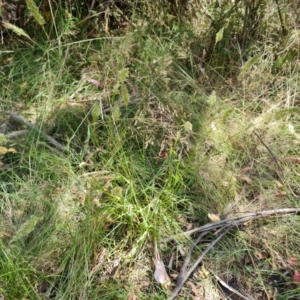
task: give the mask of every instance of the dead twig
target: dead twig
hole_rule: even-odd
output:
[[[229,285],[219,277],[211,272],[216,279],[218,283],[221,287],[222,288],[223,288],[240,297],[239,298],[239,299],[250,300],[254,300],[254,299],[242,294],[242,293],[235,289]]]
[[[17,123],[25,126],[29,129],[39,133],[40,135],[44,136],[46,140],[56,148],[62,152],[66,152],[66,147],[61,144],[55,140],[55,139],[48,135],[42,132],[41,129],[32,124],[28,121],[22,116],[12,112],[6,111],[1,111],[3,114],[8,115],[11,119],[13,121]],[[25,135],[28,133],[28,130],[19,130],[21,131],[17,131],[9,133],[4,136],[8,139],[10,139]],[[141,102],[142,99],[140,97],[136,97],[136,98],[131,99],[129,103],[126,105],[125,103],[121,103],[119,107],[122,107],[130,105]],[[107,114],[111,112],[112,108],[111,106],[108,106],[102,109],[103,113]]]
[[[299,214],[300,210],[299,208],[284,208],[280,209],[270,210],[252,213],[246,213],[241,216],[224,219],[217,222],[207,224],[203,226],[172,236],[166,239],[163,239],[162,242],[168,242],[172,240],[175,240],[180,237],[185,236],[189,236],[195,233],[200,232],[204,232],[223,227],[236,226],[242,225],[244,223],[250,220],[258,219],[264,217],[266,217],[278,214]]]
[[[179,275],[178,274],[177,284],[183,280],[185,276],[186,272],[186,269],[191,259],[191,255],[194,249],[199,242],[206,236],[208,232],[202,232],[197,239],[192,245],[189,250],[187,254],[182,267],[181,268]]]
[[[29,129],[33,130],[38,133],[45,137],[46,140],[60,151],[65,152],[66,150],[66,148],[55,140],[55,139],[48,135],[42,132],[41,129],[32,124],[28,121],[22,116],[14,113],[13,112],[3,111],[1,112],[7,115],[14,121],[20,124],[25,126]],[[7,138],[11,138],[16,136],[9,136],[9,133]],[[24,134],[24,131],[22,131],[22,134]]]
[[[186,274],[186,275],[179,279],[176,285],[176,286],[167,300],[171,300],[175,299],[175,298],[183,286],[190,276],[195,270],[208,252],[226,235],[231,228],[229,228],[225,231],[216,239],[208,246],[202,254],[188,271]]]
[[[283,169],[280,164],[279,160],[277,158],[273,153],[270,148],[266,145],[260,136],[255,132],[252,133],[259,139],[259,140],[268,151],[276,163],[278,167],[282,172],[283,170]]]
[[[28,130],[17,130],[19,131],[14,131],[6,134],[5,137],[5,138],[10,139],[11,139],[25,135],[28,133]]]
[[[278,166],[281,172],[283,172],[284,171],[282,166],[281,166],[280,162],[277,158],[273,153],[270,148],[266,145],[259,135],[254,132],[253,133],[259,140],[264,146],[270,154]],[[282,178],[281,174],[277,174],[279,175],[281,179],[285,184],[288,188],[290,193],[297,199],[299,199],[299,196],[294,193],[288,182],[285,181],[284,178]]]
[[[238,226],[250,220],[256,219],[264,217],[271,216],[278,214],[288,214],[292,213],[297,214],[300,210],[297,208],[282,208],[284,209],[271,210],[244,214],[243,216],[230,218],[213,223],[211,223],[179,235],[173,236],[167,240],[175,239],[182,235],[189,235],[196,232],[202,232],[201,234],[189,250],[178,278],[176,286],[167,300],[173,300],[177,295],[183,286],[190,276],[192,274],[208,252],[233,228]],[[188,271],[186,273],[186,268],[190,261],[192,252],[195,247],[210,230],[218,228],[226,229],[223,233],[208,246],[202,254]],[[241,297],[246,300],[252,300],[251,298],[247,297],[229,286],[219,278],[215,275],[220,284],[224,286],[228,289]]]

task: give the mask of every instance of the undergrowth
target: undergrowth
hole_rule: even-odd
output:
[[[5,33],[5,43],[0,53],[1,111],[11,111],[22,115],[37,128],[14,138],[7,138],[9,133],[26,129],[22,125],[1,113],[0,182],[1,203],[0,208],[0,296],[4,299],[167,299],[174,285],[185,256],[196,237],[180,235],[185,231],[222,219],[247,213],[299,206],[298,159],[299,135],[298,31],[293,27],[287,35],[281,35],[282,26],[277,25],[276,13],[260,14],[265,7],[255,0],[259,25],[250,24],[251,35],[247,30],[245,15],[249,11],[236,1],[233,6],[227,1],[220,7],[214,3],[177,5],[175,11],[167,4],[159,15],[158,3],[134,5],[130,0],[124,7],[106,7],[103,20],[92,12],[89,23],[82,30],[84,9],[72,16],[67,8],[56,8],[57,15],[46,15],[46,25],[28,24],[21,33],[14,29]],[[299,216],[295,214],[250,221],[234,229],[210,251],[179,294],[179,299],[220,299],[214,274],[252,299],[298,299],[300,279],[296,275],[299,269]],[[165,265],[171,279],[160,285],[155,277],[155,260],[159,257]],[[195,260],[219,232],[211,232],[191,256]],[[60,151],[47,142],[46,133],[66,148]],[[293,17],[291,7],[285,6],[292,27]],[[94,20],[102,21],[100,29],[93,29]],[[274,2],[260,1],[274,10]],[[204,12],[206,23],[198,14],[197,9]],[[37,13],[31,10],[32,18],[37,21]],[[254,16],[248,16],[248,21],[254,21]],[[20,39],[12,40],[17,32]]]

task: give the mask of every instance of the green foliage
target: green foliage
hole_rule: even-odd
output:
[[[218,42],[222,41],[223,37],[224,29],[224,27],[220,29],[216,35],[216,37],[215,46]]]
[[[282,27],[295,28],[291,7],[287,2],[259,1],[118,1],[89,3],[75,0],[56,5],[53,1],[46,2],[51,6],[38,10],[36,1],[29,1],[24,27],[9,21],[10,31],[3,32],[3,50],[0,54],[1,109],[20,113],[39,129],[12,140],[6,137],[7,132],[25,129],[1,116],[1,152],[0,259],[0,298],[17,299],[166,299],[169,291],[154,281],[153,259],[159,255],[164,263],[174,257],[171,274],[178,272],[185,252],[193,244],[194,236],[177,235],[210,222],[208,216],[227,217],[267,209],[299,206],[298,153],[299,137],[298,30],[292,30],[283,36]],[[271,294],[272,287],[267,285],[267,275],[272,272],[282,272],[283,263],[294,257],[299,260],[300,232],[298,216],[287,215],[283,218],[265,219],[262,224],[255,221],[235,230],[211,250],[202,266],[201,277],[207,271],[228,276],[233,273],[255,299],[257,290],[268,291],[268,297],[278,298],[297,294],[297,287],[287,284],[287,291]],[[45,132],[65,146],[69,151],[61,152],[47,144],[43,137]],[[197,276],[189,279],[199,291],[207,288]],[[214,235],[212,234],[192,254],[193,261]],[[178,298],[190,298],[189,288],[185,287]],[[21,36],[13,40],[9,32]]]
[[[260,55],[258,54],[256,55],[250,59],[243,65],[241,69],[242,69],[242,72],[245,72],[250,68],[257,62],[260,57]]]
[[[43,17],[39,11],[39,9],[34,0],[26,0],[27,8],[29,9],[33,16],[36,22],[41,26],[45,25],[46,22],[45,21]]]
[[[30,36],[22,29],[12,24],[5,22],[2,23],[5,28],[8,29],[12,30],[13,32],[19,36],[23,36],[29,39],[30,41]]]
[[[18,230],[14,236],[11,241],[11,243],[13,243],[23,238],[32,232],[35,228],[39,221],[40,222],[43,218],[41,217],[33,216],[23,224],[22,225]]]

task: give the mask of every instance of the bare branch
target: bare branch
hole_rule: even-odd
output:
[[[1,112],[7,115],[14,121],[18,123],[27,127],[28,128],[37,132],[43,136],[44,136],[47,141],[59,150],[63,152],[67,151],[66,150],[66,148],[55,140],[55,139],[48,135],[42,132],[41,129],[32,124],[28,121],[22,116],[14,113],[13,112],[3,111]],[[8,133],[8,137],[6,138],[11,138],[15,136],[10,137]],[[24,131],[21,133],[24,134]]]

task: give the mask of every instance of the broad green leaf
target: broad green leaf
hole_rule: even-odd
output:
[[[243,65],[241,69],[242,69],[242,72],[244,72],[248,70],[252,65],[254,65],[256,61],[260,58],[260,54],[258,54],[256,55],[250,59]]]
[[[216,35],[216,38],[215,45],[223,39],[223,37],[224,27],[221,29],[220,29]]]

